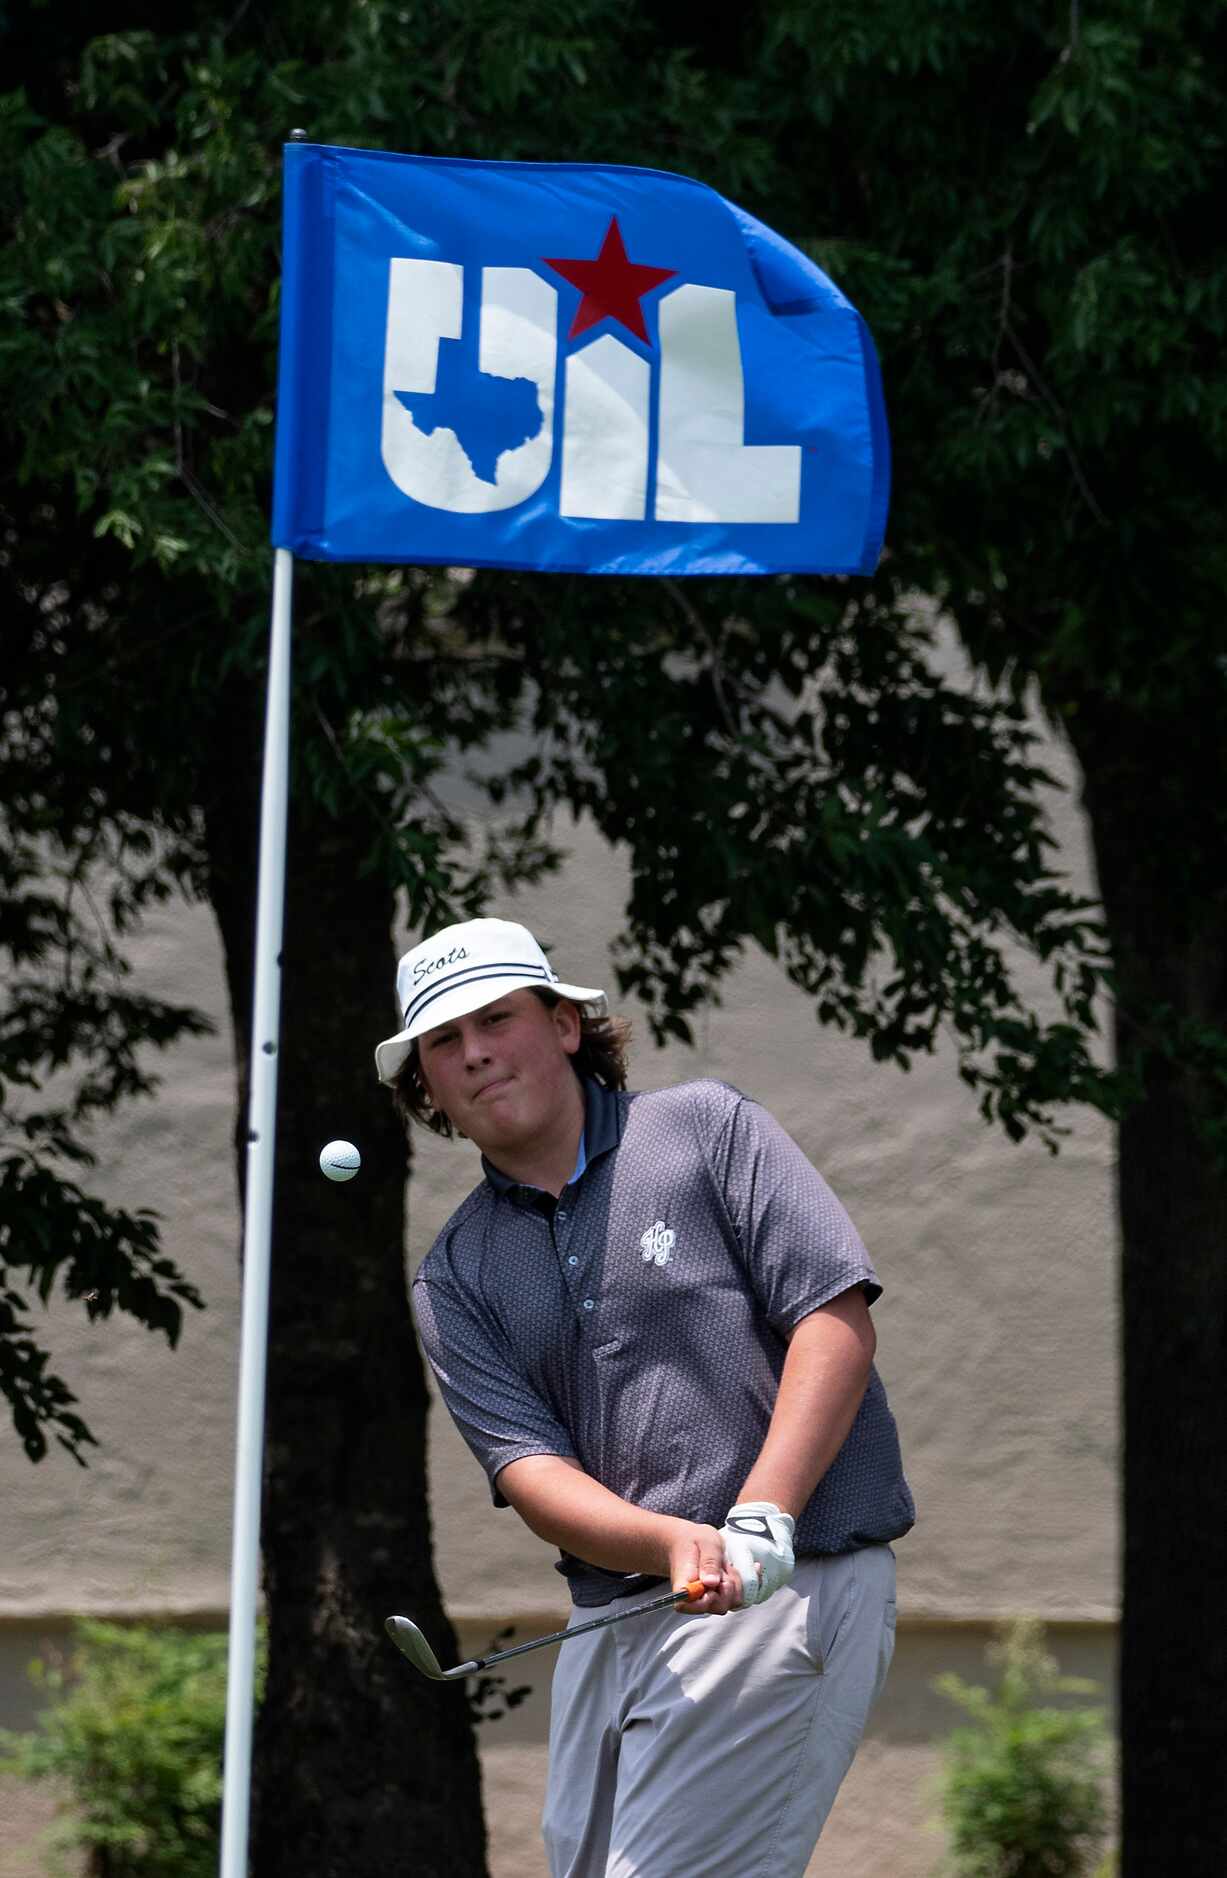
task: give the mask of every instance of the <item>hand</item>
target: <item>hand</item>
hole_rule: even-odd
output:
[[[740,1606],[744,1588],[726,1558],[724,1540],[715,1527],[687,1521],[677,1520],[672,1522],[674,1529],[668,1547],[668,1574],[671,1585],[681,1590],[692,1580],[700,1579],[706,1587],[704,1596],[679,1607],[686,1615],[726,1614]]]
[[[772,1502],[750,1501],[737,1504],[731,1509],[719,1534],[727,1561],[742,1582],[742,1605],[749,1606],[763,1602],[792,1577],[795,1563],[792,1544],[795,1521]]]

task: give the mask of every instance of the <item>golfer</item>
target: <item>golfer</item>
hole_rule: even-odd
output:
[[[430,1248],[413,1287],[418,1329],[447,1407],[503,1504],[559,1550],[579,1622],[596,1608],[702,1579],[704,1596],[679,1608],[601,1630],[560,1650],[553,1683],[544,1834],[552,1878],[801,1878],[888,1670],[894,1642],[895,1559],[890,1544],[914,1523],[894,1422],[875,1368],[870,1307],[882,1289],[849,1217],[794,1143],[760,1106],[728,1085],[705,1079],[650,1093],[626,1091],[626,1025],[610,1017],[600,989],[561,982],[530,932],[515,923],[483,918],[450,927],[406,953],[398,968],[399,1033],[377,1047],[377,1069],[405,1117],[480,1148],[483,1177]]]

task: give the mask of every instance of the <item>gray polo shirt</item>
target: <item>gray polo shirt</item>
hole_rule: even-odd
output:
[[[537,1453],[572,1458],[610,1490],[641,1508],[721,1526],[765,1440],[790,1331],[805,1316],[858,1283],[871,1304],[882,1292],[867,1252],[842,1206],[793,1141],[763,1108],[726,1084],[700,1080],[658,1092],[616,1094],[586,1083],[586,1164],[558,1199],[510,1181],[484,1160],[485,1178],[447,1223],[420,1267],[412,1295],[421,1339],[455,1423],[487,1473],[498,1505],[497,1476],[510,1462]],[[875,1368],[848,1438],[796,1523],[797,1555],[841,1552],[899,1537],[915,1520],[893,1418]],[[658,1581],[610,1572],[564,1555],[560,1563],[578,1605],[595,1605]]]

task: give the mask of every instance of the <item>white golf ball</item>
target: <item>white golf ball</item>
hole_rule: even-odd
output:
[[[321,1170],[328,1179],[338,1182],[348,1181],[360,1170],[361,1156],[356,1146],[346,1140],[334,1140],[326,1145],[320,1153],[319,1162]]]

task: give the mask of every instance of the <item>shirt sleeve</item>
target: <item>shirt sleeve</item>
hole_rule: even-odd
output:
[[[541,1453],[575,1459],[574,1445],[550,1407],[523,1376],[506,1341],[475,1304],[450,1285],[432,1281],[419,1272],[411,1293],[419,1336],[445,1404],[460,1434],[487,1474],[496,1507],[509,1504],[496,1488],[497,1474],[512,1461]]]
[[[870,1305],[880,1296],[882,1289],[866,1249],[849,1216],[829,1186],[778,1122],[756,1102],[741,1096],[728,1119],[716,1155],[716,1173],[746,1260],[749,1278],[767,1318],[782,1335],[790,1332],[801,1319],[853,1286],[861,1285]]]

